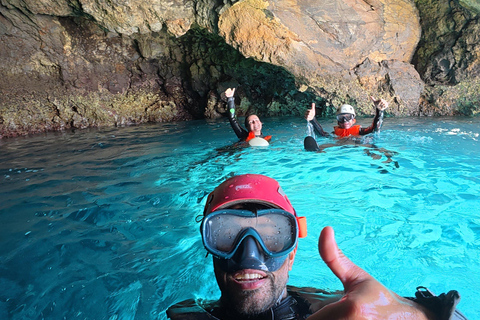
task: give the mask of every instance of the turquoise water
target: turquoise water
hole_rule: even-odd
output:
[[[363,142],[376,144],[368,147],[350,145],[329,147],[322,153],[304,152],[302,143],[306,130],[305,119],[265,119],[265,133],[273,135],[274,141],[270,147],[215,151],[237,140],[226,121],[193,122],[59,133],[0,141],[0,287],[0,319],[165,319],[165,308],[178,301],[194,297],[217,298],[219,294],[214,278],[210,258],[205,256],[195,219],[201,212],[208,193],[224,179],[234,174],[253,173],[266,174],[279,181],[299,214],[307,217],[309,236],[299,241],[299,248],[289,284],[300,286],[311,286],[327,289],[341,289],[341,283],[322,262],[317,251],[317,239],[322,228],[328,224],[334,227],[340,248],[356,263],[398,294],[412,296],[417,285],[426,286],[438,294],[455,288],[463,296],[458,308],[471,319],[476,318],[480,311],[475,295],[480,285],[480,118],[385,119],[382,135]],[[332,129],[333,121],[322,121],[325,128]],[[358,123],[369,124],[371,120],[364,119]]]

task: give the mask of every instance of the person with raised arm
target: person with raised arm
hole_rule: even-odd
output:
[[[336,114],[337,124],[334,128],[333,133],[335,137],[342,138],[353,136],[354,137],[366,135],[370,133],[380,131],[383,122],[384,110],[388,108],[388,102],[383,99],[377,99],[373,97],[370,97],[376,109],[376,113],[372,123],[370,126],[365,128],[360,125],[356,125],[356,114],[355,110],[351,105],[345,104],[341,105],[337,110]],[[318,122],[315,117],[316,112],[314,103],[312,103],[311,108],[306,111],[305,118],[313,127],[316,133],[327,138],[330,134],[324,131],[322,127]],[[306,150],[311,151],[319,150],[318,144],[312,136],[307,136],[304,141],[304,146]]]
[[[248,142],[251,145],[262,145],[266,146],[271,139],[271,136],[264,136],[262,132],[262,127],[263,125],[258,116],[254,114],[247,115],[245,119],[245,128],[241,127],[238,122],[236,117],[235,110],[235,103],[234,98],[235,88],[228,88],[225,92],[225,96],[227,97],[227,101],[228,115],[229,121],[235,133],[240,140]]]

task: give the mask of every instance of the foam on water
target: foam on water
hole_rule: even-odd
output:
[[[303,140],[307,127],[303,119],[265,119],[264,130],[274,138],[269,148],[249,148],[238,150],[223,148],[236,140],[226,121],[212,122],[195,121],[184,123],[72,132],[0,141],[0,231],[1,283],[0,319],[44,318],[49,319],[165,319],[165,309],[174,302],[189,298],[217,298],[219,294],[214,278],[210,257],[205,257],[196,217],[201,214],[207,194],[224,179],[235,174],[252,173],[265,174],[278,180],[299,214],[307,217],[309,236],[300,242],[290,284],[336,290],[341,288],[341,283],[322,262],[317,251],[318,234],[325,225],[333,225],[340,248],[356,263],[398,294],[412,296],[417,285],[425,285],[438,294],[455,288],[463,296],[459,308],[472,319],[480,313],[475,295],[480,283],[480,177],[479,118],[444,118],[440,119],[385,119],[383,132],[378,136],[364,140],[365,145],[339,145],[327,148],[321,153],[303,151]],[[328,130],[333,124],[330,120],[321,124]],[[335,144],[335,140],[318,140]]]

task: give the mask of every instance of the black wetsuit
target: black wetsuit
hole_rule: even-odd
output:
[[[287,288],[288,296],[273,307],[253,318],[253,317],[248,320],[303,320],[320,309],[331,301],[336,301],[341,297],[336,293],[332,294],[319,289],[309,288],[299,288],[288,286]],[[174,320],[213,320],[242,320],[245,318],[235,314],[227,308],[223,307],[219,301],[202,301],[190,299],[176,304],[168,308],[167,313],[168,318]],[[454,290],[450,291],[446,294],[435,296],[427,289],[423,287],[418,287],[414,298],[406,297],[424,306],[435,314],[438,320],[468,320],[460,311],[456,310],[456,306],[460,299],[458,292]]]
[[[380,131],[383,121],[384,111],[382,110],[376,109],[376,114],[373,120],[373,121],[372,125],[366,128],[360,128],[359,134],[361,135],[365,135],[374,132]],[[310,121],[314,128],[317,133],[318,134],[325,137],[330,135],[329,133],[325,132],[321,126],[316,119],[315,117],[314,119]]]
[[[244,317],[234,313],[229,309],[222,306],[220,301],[196,301],[192,299],[178,303],[170,307],[167,311],[167,317],[173,320],[207,319],[226,320],[244,320]],[[302,295],[316,294],[316,293],[325,295],[326,293],[322,291],[310,292],[302,292],[302,288],[288,287],[288,294],[286,298],[271,308],[253,318],[253,317],[248,320],[304,320],[316,310],[311,310],[311,303]]]
[[[366,128],[362,128],[362,127],[358,125],[354,127],[359,127],[358,132],[359,135],[366,135],[370,133],[380,131],[383,121],[383,116],[384,114],[383,110],[376,109],[376,114],[373,120],[372,125]],[[304,140],[304,146],[305,150],[310,151],[319,151],[320,148],[313,136],[307,136]],[[321,126],[315,118],[308,122],[311,123],[316,133],[324,137],[329,137],[330,135],[329,133],[325,132]],[[337,137],[347,136],[349,130],[353,132],[355,128],[345,129],[340,129],[338,127],[334,127],[335,131],[339,129],[340,133],[334,135]]]
[[[229,97],[227,101],[228,113],[229,117],[229,121],[235,133],[240,140],[244,141],[248,138],[249,132],[238,124],[237,119],[236,120],[234,109],[235,111],[235,106],[234,97]]]
[[[232,128],[237,136],[241,141],[247,141],[252,138],[254,137],[258,137],[266,139],[268,141],[270,140],[271,136],[264,136],[263,133],[260,135],[254,135],[253,132],[249,132],[249,131],[240,126],[235,115],[235,108],[234,97],[229,97],[227,101],[228,113],[229,117],[229,121],[232,127]],[[245,126],[247,127],[248,124],[247,121],[248,116],[245,120]]]

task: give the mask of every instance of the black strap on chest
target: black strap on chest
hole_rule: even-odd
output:
[[[438,296],[435,295],[429,290],[425,287],[419,286],[421,287],[417,287],[417,291],[415,294],[415,298],[407,298],[414,301],[417,303],[422,305],[434,313],[439,320],[467,320],[467,318],[459,311],[455,309],[460,300],[460,295],[456,290],[452,290],[447,293],[443,293]]]

